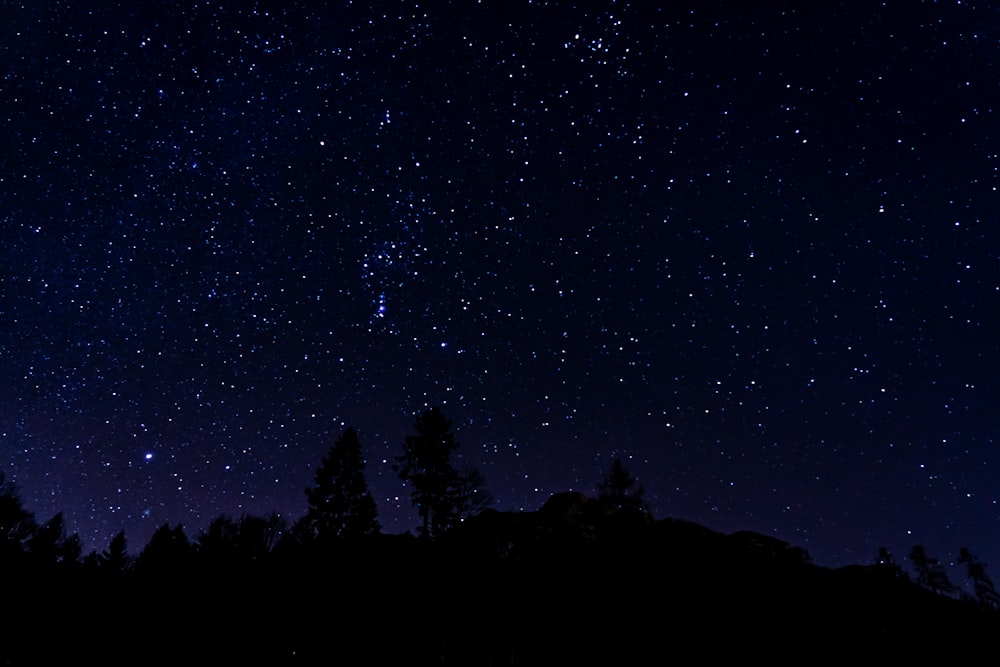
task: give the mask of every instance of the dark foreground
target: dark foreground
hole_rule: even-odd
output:
[[[4,599],[3,664],[52,664],[95,660],[99,664],[401,664],[487,665],[660,664],[706,660],[765,660],[779,664],[913,659],[950,661],[983,654],[1000,628],[1000,618],[973,603],[935,594],[878,565],[834,570],[813,566],[802,550],[754,533],[723,535],[683,521],[612,521],[584,524],[567,518],[487,512],[444,541],[430,544],[409,536],[380,536],[365,544],[276,554],[265,562],[177,563],[151,571],[109,575],[98,572],[9,568]]]

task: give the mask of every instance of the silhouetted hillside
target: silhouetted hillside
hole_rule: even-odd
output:
[[[762,659],[783,665],[838,658],[860,661],[940,658],[952,660],[983,650],[999,627],[997,613],[926,590],[907,578],[877,565],[832,569],[814,566],[803,549],[755,532],[722,534],[680,519],[655,520],[643,512],[621,512],[579,494],[557,494],[538,512],[481,512],[437,540],[382,534],[334,545],[284,545],[261,557],[223,561],[197,556],[109,574],[95,567],[8,563],[4,653],[5,664],[36,664],[43,661],[97,659],[105,665],[165,661],[270,664],[393,664],[507,665],[628,664]]]

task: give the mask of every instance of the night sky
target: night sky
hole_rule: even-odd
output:
[[[419,411],[437,404],[454,423],[460,461],[481,468],[499,510],[537,510],[555,491],[591,492],[617,456],[640,481],[656,518],[679,517],[725,532],[756,530],[806,548],[820,566],[872,562],[883,544],[902,562],[913,544],[950,563],[962,546],[1000,568],[1000,336],[1000,236],[997,218],[1000,178],[1000,9],[982,2],[469,2],[3,2],[0,14],[0,468],[40,521],[61,511],[88,551],[104,549],[121,528],[136,552],[162,523],[181,524],[192,539],[219,514],[303,516],[316,466],[347,425],[357,428],[384,533],[416,529],[417,516],[391,464]]]

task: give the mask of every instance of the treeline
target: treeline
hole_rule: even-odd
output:
[[[23,664],[97,657],[105,664],[134,664],[148,659],[288,664],[296,662],[400,662],[469,665],[629,664],[675,654],[732,659],[781,651],[789,639],[822,649],[826,657],[899,659],[955,658],[999,629],[998,596],[984,564],[964,547],[959,554],[973,593],[951,583],[942,564],[917,544],[909,554],[911,574],[883,547],[873,563],[832,570],[815,566],[805,549],[748,530],[725,535],[681,519],[652,517],[643,490],[618,458],[588,496],[578,492],[556,493],[536,512],[495,511],[481,474],[474,468],[455,468],[452,455],[458,446],[448,419],[434,407],[419,414],[394,463],[421,521],[416,535],[384,535],[364,474],[364,460],[356,431],[346,428],[317,466],[313,484],[304,490],[308,510],[292,523],[276,515],[219,516],[193,538],[179,525],[163,524],[136,556],[131,556],[123,530],[102,550],[82,555],[79,537],[67,534],[61,513],[40,524],[24,507],[13,484],[0,478],[0,566],[5,575],[2,664]]]
[[[114,536],[105,550],[83,554],[80,536],[68,533],[62,512],[41,523],[24,506],[13,483],[0,472],[0,558],[4,564],[67,565],[114,573],[137,569],[162,569],[200,561],[211,565],[262,562],[273,554],[342,547],[381,535],[377,507],[366,482],[361,444],[355,429],[349,426],[333,444],[316,469],[314,485],[304,490],[307,502],[307,514],[292,523],[277,515],[232,517],[221,514],[193,538],[186,534],[182,525],[161,525],[136,557],[131,556],[124,530]],[[406,436],[401,453],[394,458],[393,469],[411,488],[411,501],[421,521],[417,536],[433,541],[452,532],[457,526],[489,509],[493,502],[482,474],[474,467],[455,468],[452,455],[459,446],[452,429],[452,422],[436,406],[416,415],[412,434]],[[942,562],[928,555],[922,545],[914,545],[908,556],[913,574],[900,567],[888,549],[880,547],[873,566],[891,576],[909,580],[938,595],[971,600],[990,610],[1000,610],[1000,597],[983,563],[963,546],[957,562],[965,568],[973,594],[952,583]],[[596,482],[597,515],[639,518],[646,523],[653,520],[643,492],[620,459],[616,459],[604,478]],[[810,561],[806,551],[797,548],[802,562]]]
[[[963,546],[959,550],[958,564],[964,567],[972,590],[971,594],[952,582],[943,563],[938,559],[930,556],[922,545],[917,544],[912,547],[908,555],[912,570],[912,575],[904,570],[895,560],[891,552],[886,547],[880,547],[874,566],[892,577],[913,581],[921,587],[937,595],[974,603],[985,610],[993,612],[1000,611],[1000,597],[991,578],[986,571],[986,565]]]
[[[360,441],[354,427],[348,427],[327,452],[315,471],[314,485],[305,489],[307,513],[293,523],[274,513],[269,515],[219,516],[193,538],[185,533],[182,524],[160,526],[135,558],[131,554],[124,529],[114,536],[105,550],[83,554],[79,534],[68,534],[62,512],[41,523],[25,507],[14,484],[0,472],[0,562],[7,565],[78,566],[110,573],[184,566],[200,561],[206,564],[261,562],[273,554],[347,547],[382,535],[376,505],[367,484]],[[459,447],[449,419],[435,406],[416,415],[412,434],[406,436],[401,453],[394,458],[393,469],[411,489],[411,501],[421,521],[417,537],[432,541],[443,537],[467,520],[489,509],[493,502],[481,472],[473,466],[455,467],[452,454]],[[641,491],[631,490],[634,481],[618,460],[598,487],[603,502],[618,511],[649,512]]]

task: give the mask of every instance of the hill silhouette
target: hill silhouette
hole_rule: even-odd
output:
[[[171,541],[172,556],[113,572],[79,562],[45,563],[6,558],[4,664],[36,664],[40,661],[98,659],[105,664],[132,664],[151,660],[270,664],[433,664],[460,665],[655,664],[677,661],[762,659],[779,665],[836,658],[856,660],[959,659],[987,650],[1000,617],[970,600],[941,595],[917,584],[899,570],[879,564],[832,569],[813,565],[804,549],[749,530],[726,535],[691,522],[670,518],[655,520],[645,511],[624,511],[579,493],[562,493],[534,512],[482,511],[438,539],[379,534],[331,545],[278,543],[267,553],[230,551],[225,559]],[[181,539],[178,528],[165,532]]]

